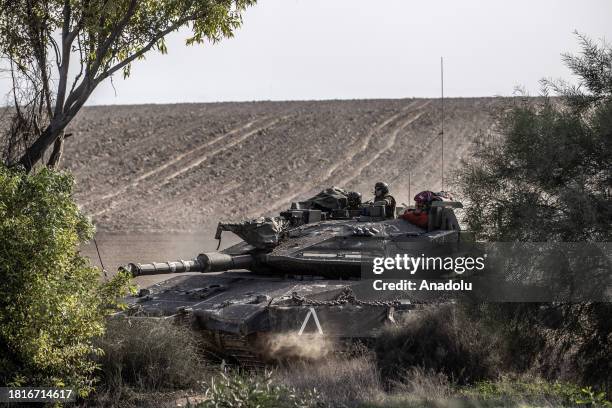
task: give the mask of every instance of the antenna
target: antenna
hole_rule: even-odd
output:
[[[441,122],[441,133],[440,131],[441,139],[441,163],[442,161],[441,168],[441,190],[444,191],[444,77],[443,60],[442,56],[440,60],[441,64],[440,66],[441,70],[441,117],[442,115]]]
[[[408,200],[409,206],[410,204],[410,200],[412,199],[411,192],[411,172],[409,169],[408,176]]]
[[[100,252],[98,246],[98,245],[96,240],[94,236],[93,241],[95,246],[103,272],[106,280],[108,280],[108,277],[107,272],[104,266]]]

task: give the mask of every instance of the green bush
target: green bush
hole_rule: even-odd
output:
[[[82,396],[88,394],[94,383],[96,365],[91,357],[101,351],[92,344],[93,338],[104,333],[105,317],[119,306],[118,299],[129,289],[129,276],[121,273],[105,283],[101,278],[100,272],[78,253],[78,245],[92,237],[94,230],[92,224],[79,210],[72,197],[73,179],[70,174],[44,169],[30,174],[0,166],[0,382],[4,385],[68,386],[76,388]]]
[[[497,401],[500,405],[509,406],[511,402],[521,405],[550,406],[577,407],[611,407],[610,402],[606,400],[605,392],[596,392],[590,387],[580,387],[574,384],[556,381],[549,382],[537,377],[524,376],[515,378],[509,377],[503,377],[495,381],[488,381],[480,382],[471,387],[467,387],[457,390],[459,394],[468,398],[484,402],[489,401]]]
[[[243,375],[233,372],[220,374],[212,379],[206,395],[206,400],[199,404],[197,408],[230,408],[234,407],[253,408],[306,408],[325,407],[326,405],[315,390],[300,394],[293,389],[284,385],[275,384],[272,379],[272,373],[266,372],[264,376]]]
[[[608,303],[490,303],[477,305],[462,305],[466,314],[490,331],[496,332],[501,340],[496,347],[496,351],[500,357],[505,372],[530,373],[551,381],[559,380],[565,382],[594,386],[601,391],[609,392],[612,388],[612,379],[608,373],[612,362],[611,322],[612,304]]]

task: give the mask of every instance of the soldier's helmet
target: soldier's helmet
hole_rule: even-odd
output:
[[[358,207],[361,204],[362,200],[362,196],[359,192],[353,191],[352,191],[347,194],[347,203],[349,207],[354,208]]]
[[[375,194],[378,195],[379,190],[381,193],[381,195],[385,195],[389,193],[389,187],[387,183],[383,182],[377,182],[375,185]]]

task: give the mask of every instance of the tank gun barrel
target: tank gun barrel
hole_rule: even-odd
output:
[[[165,274],[172,273],[195,272],[200,272],[204,273],[225,271],[235,269],[249,269],[253,263],[254,258],[251,254],[239,255],[231,255],[217,252],[199,254],[195,259],[186,261],[184,260],[164,262],[156,262],[143,264],[135,263],[130,263],[124,268],[134,276]]]

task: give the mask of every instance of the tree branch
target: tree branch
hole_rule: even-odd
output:
[[[78,74],[75,77],[71,86],[71,88],[68,95],[72,95],[76,85],[81,77],[82,77],[84,70],[85,64],[83,56],[83,50],[81,42],[80,37],[77,36],[78,49],[79,51],[80,56],[79,60],[80,64],[80,70]]]
[[[97,82],[99,82],[113,74],[146,53],[148,51],[164,37],[168,34],[178,29],[184,24],[194,18],[190,16],[177,21],[169,27],[161,32],[144,47],[131,55],[127,57],[123,60],[99,75],[96,79]]]
[[[55,110],[54,116],[57,117],[63,114],[64,101],[66,92],[68,72],[72,40],[70,40],[70,27],[71,11],[70,0],[64,0],[63,15],[62,44],[62,62],[59,71],[59,80]]]
[[[21,116],[20,106],[19,102],[17,98],[17,91],[18,87],[17,82],[15,75],[15,72],[13,58],[9,58],[10,64],[10,68],[12,83],[12,90],[14,101],[14,105],[18,116]]]
[[[96,51],[96,58],[92,66],[90,66],[86,75],[91,75],[94,77],[109,49],[112,44],[123,31],[136,11],[137,0],[131,0],[125,15],[113,29],[105,41],[103,41]]]
[[[51,33],[49,33],[48,36],[49,41],[52,45],[55,55],[57,68],[60,69],[61,65],[61,55],[57,41],[53,38]]]
[[[135,13],[138,0],[131,0],[125,15],[114,28],[106,39],[96,50],[96,57],[93,63],[87,62],[83,79],[79,85],[74,89],[74,83],[71,91],[65,101],[63,108],[65,112],[70,111],[74,104],[80,105],[77,103],[84,93],[90,95],[85,91],[91,86],[96,87],[99,82],[95,83],[95,75],[99,68],[101,63],[113,42],[115,41],[129,22],[131,18]]]

